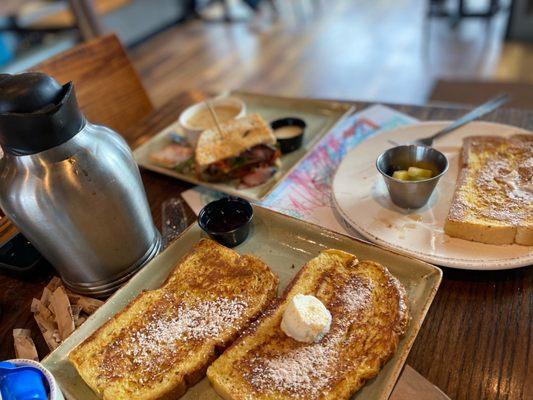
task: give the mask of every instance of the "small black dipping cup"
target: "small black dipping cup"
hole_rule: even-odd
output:
[[[228,247],[234,247],[242,243],[247,238],[253,216],[253,209],[250,203],[243,199],[235,197],[226,197],[207,204],[200,212],[198,216],[198,224],[209,236],[221,244]]]
[[[289,118],[284,118],[273,121],[269,124],[274,131],[279,128],[286,126],[296,126],[301,128],[301,134],[292,137],[286,138],[277,138],[277,142],[279,146],[280,150],[282,154],[286,154],[294,151],[298,149],[302,146],[306,125],[305,121],[301,119],[293,117],[287,117]]]

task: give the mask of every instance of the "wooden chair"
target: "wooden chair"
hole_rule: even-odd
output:
[[[144,88],[125,51],[115,34],[111,34],[84,43],[57,55],[35,66],[30,70],[43,72],[53,77],[62,84],[72,81],[74,82],[77,98],[80,106],[88,119],[92,122],[105,125],[120,133],[130,127],[154,109]]]

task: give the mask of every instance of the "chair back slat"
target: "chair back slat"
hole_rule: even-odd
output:
[[[61,53],[31,68],[31,70],[47,73],[63,84],[70,81],[74,82],[77,97],[79,104],[86,116],[91,122],[105,125],[120,133],[133,125],[154,109],[144,88],[125,51],[115,34],[111,34],[97,38]]]

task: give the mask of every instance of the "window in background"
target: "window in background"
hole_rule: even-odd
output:
[[[48,58],[55,54],[71,47],[81,39],[77,27],[77,20],[69,5],[69,1],[75,4],[76,0],[34,0],[12,1],[5,3],[1,0],[0,5],[0,72],[16,73]],[[155,33],[184,19],[188,10],[189,0],[92,0],[96,17],[104,32],[115,32],[126,46],[136,43]]]

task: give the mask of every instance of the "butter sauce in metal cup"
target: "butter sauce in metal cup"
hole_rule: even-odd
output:
[[[442,153],[430,147],[418,145],[404,145],[390,148],[379,156],[376,161],[376,167],[383,177],[390,195],[392,202],[399,207],[407,209],[415,209],[423,207],[429,199],[440,178],[445,174],[448,168],[448,162],[446,156]],[[433,176],[426,179],[414,181],[408,181],[397,179],[392,176],[395,171],[407,169],[412,166],[416,166],[433,170]]]

